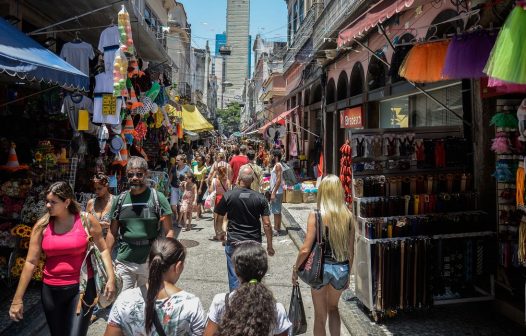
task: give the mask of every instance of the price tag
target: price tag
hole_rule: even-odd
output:
[[[115,115],[117,111],[116,112],[117,101],[117,97],[115,97],[111,94],[106,94],[108,95],[103,95],[102,109],[102,113],[104,116],[111,115]]]

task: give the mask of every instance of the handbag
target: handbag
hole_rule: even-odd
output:
[[[88,261],[90,261],[93,269],[96,290],[97,296],[92,305],[98,304],[100,307],[105,308],[113,303],[122,290],[123,284],[122,278],[115,272],[115,267],[113,264],[113,270],[115,274],[115,293],[111,299],[107,299],[104,295],[105,288],[108,280],[108,276],[99,250],[95,244],[89,232],[89,227],[91,226],[87,212],[82,212],[80,217],[81,217],[82,224],[88,236],[88,245],[85,257],[82,264],[80,272],[80,282],[79,286],[80,296],[79,303],[77,307],[77,314],[80,314],[81,305],[86,289],[88,281]]]
[[[213,208],[215,204],[216,192],[214,191],[210,193],[209,193],[205,200],[204,205],[205,208],[207,209],[211,209]]]
[[[290,304],[289,308],[288,317],[292,325],[290,329],[289,327],[288,334],[290,336],[299,335],[307,332],[307,323],[306,316],[301,294],[300,289],[298,285],[294,285],[293,287]]]
[[[300,279],[312,287],[315,287],[323,283],[324,250],[324,244],[322,234],[322,227],[321,216],[320,212],[316,209],[316,241],[314,242],[308,257],[302,264],[299,268],[297,273]]]

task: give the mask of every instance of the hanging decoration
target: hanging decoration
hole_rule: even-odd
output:
[[[516,6],[509,15],[500,31],[484,71],[488,76],[500,80],[520,84],[526,84],[526,1],[518,1]]]
[[[416,45],[410,50],[400,68],[399,75],[410,81],[420,83],[435,82],[447,79],[443,77],[442,72],[444,65],[449,42],[450,41],[437,41],[435,42],[429,42]]]

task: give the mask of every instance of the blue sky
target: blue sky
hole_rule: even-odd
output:
[[[220,33],[226,30],[226,12],[227,0],[179,0],[183,4],[187,13],[188,21],[191,25],[192,31],[192,46],[199,48],[204,48],[207,39],[209,41],[210,47],[213,53],[215,42],[215,34]],[[251,11],[250,34],[255,38],[256,34],[261,34],[265,39],[286,41],[287,10],[285,0],[251,0]]]

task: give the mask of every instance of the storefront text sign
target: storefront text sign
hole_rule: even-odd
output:
[[[340,111],[340,128],[363,128],[363,118],[362,107],[358,106],[360,107],[348,108]]]

